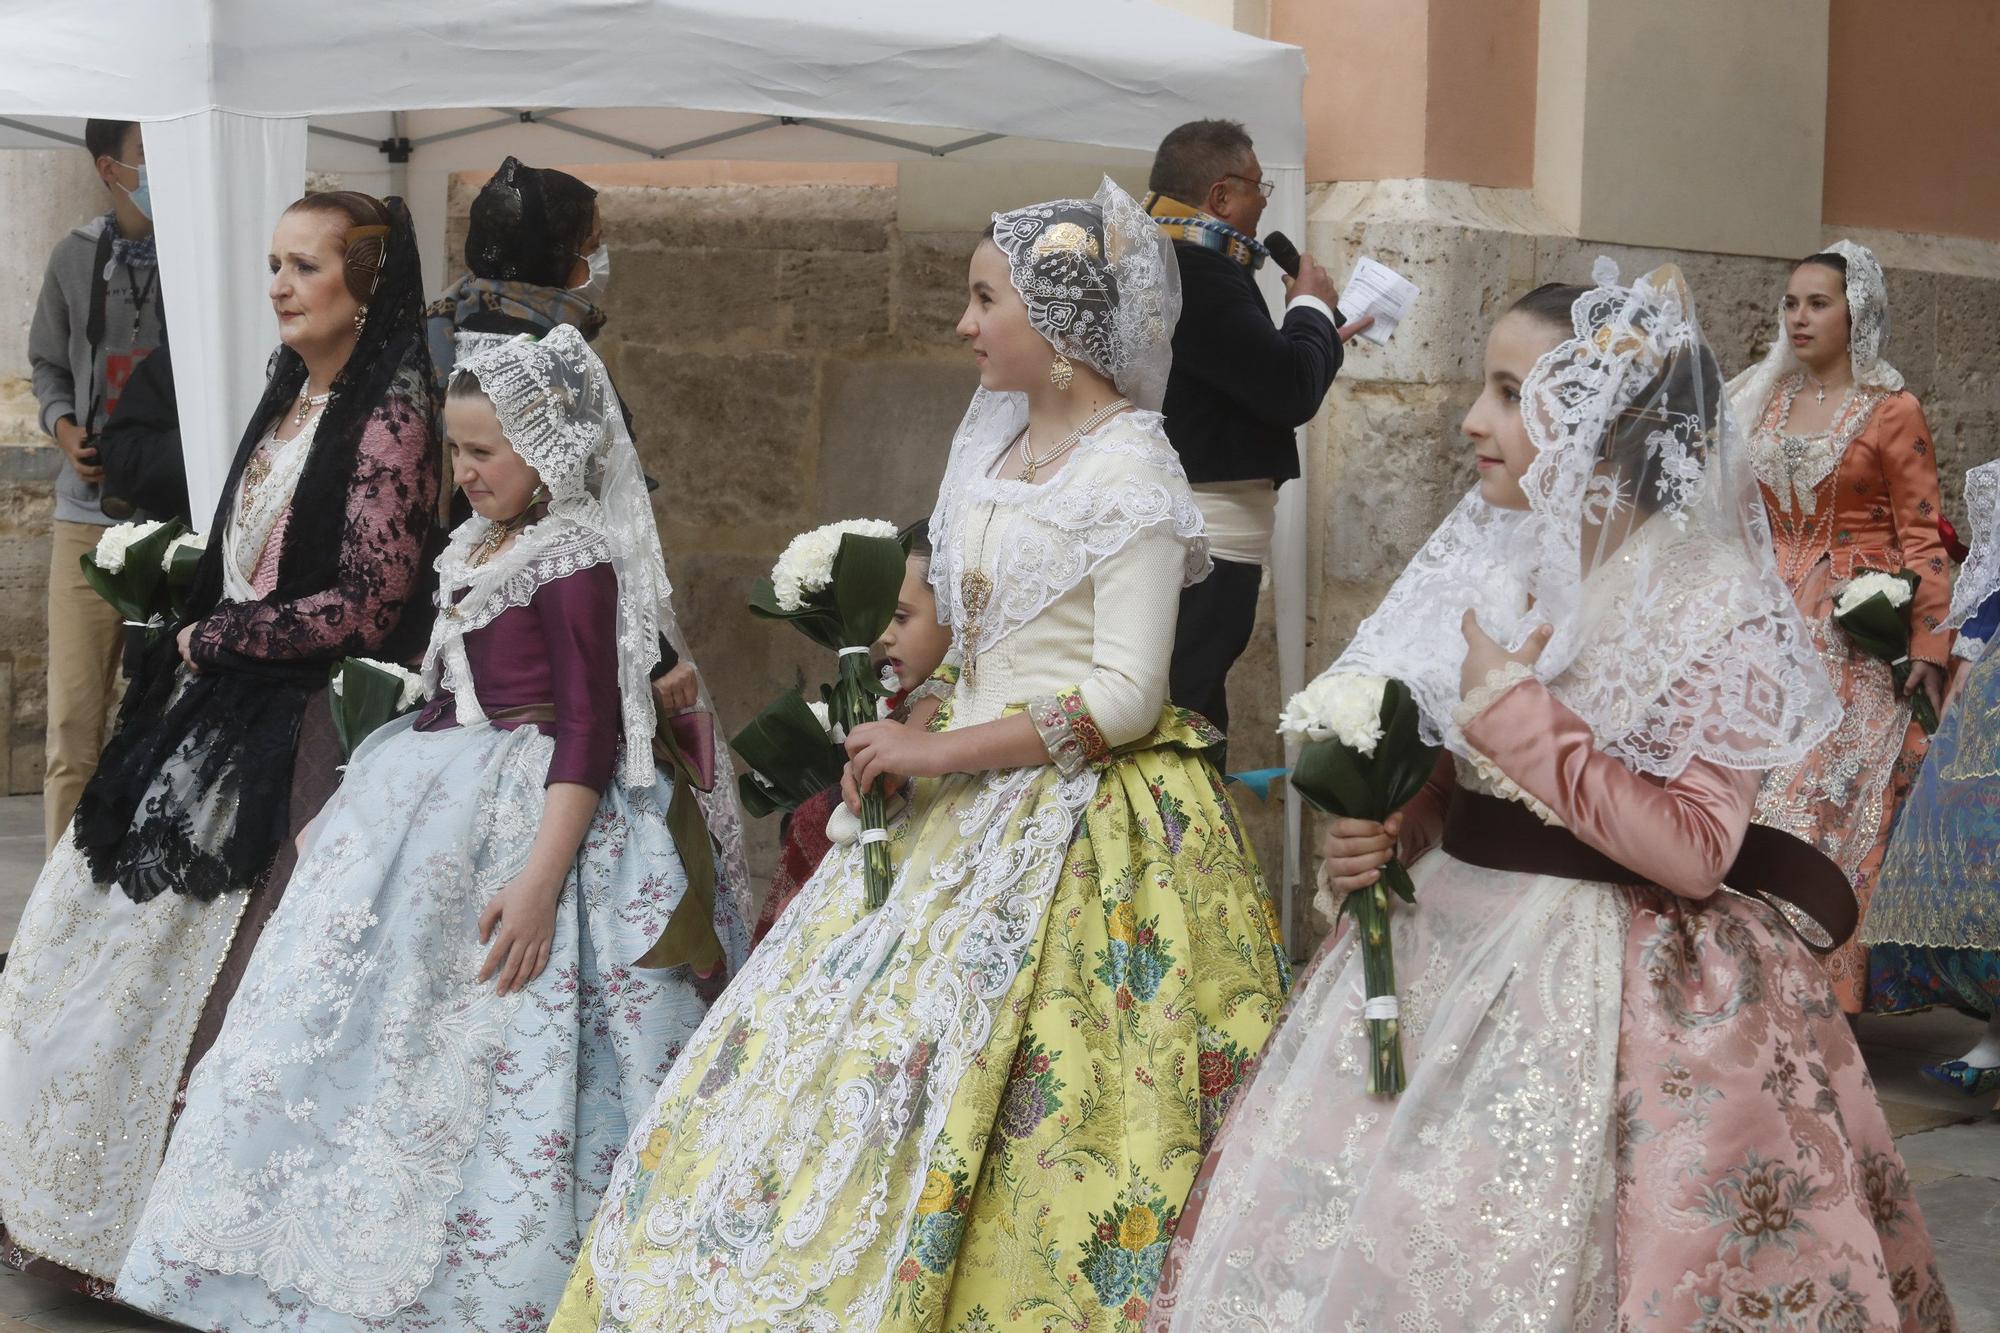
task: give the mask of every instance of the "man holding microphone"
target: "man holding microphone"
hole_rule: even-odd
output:
[[[1215,568],[1207,579],[1182,593],[1170,678],[1171,700],[1229,729],[1225,679],[1254,630],[1261,576],[1274,530],[1277,488],[1300,473],[1295,431],[1314,417],[1343,361],[1343,344],[1373,322],[1369,317],[1344,326],[1336,306],[1337,290],[1326,270],[1277,233],[1261,244],[1255,233],[1273,187],[1264,178],[1251,140],[1241,124],[1223,119],[1183,123],[1162,140],[1152,169],[1146,207],[1173,238],[1182,282],[1183,308],[1173,339],[1173,363],[1164,403],[1165,429],[1185,468],[1208,533]],[[1254,275],[1268,258],[1287,270],[1287,304],[1282,322],[1274,326]]]

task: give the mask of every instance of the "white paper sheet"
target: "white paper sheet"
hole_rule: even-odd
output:
[[[1364,255],[1357,262],[1339,301],[1340,313],[1350,322],[1368,315],[1374,316],[1374,323],[1360,333],[1360,337],[1379,345],[1386,343],[1414,304],[1421,290],[1397,272]]]

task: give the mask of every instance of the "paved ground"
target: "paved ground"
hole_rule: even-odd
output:
[[[1965,1333],[2000,1333],[2000,1156],[2000,1121],[1986,1101],[1976,1102],[1922,1079],[1917,1072],[1923,1064],[1964,1053],[1977,1036],[1980,1025],[1946,1010],[1911,1017],[1864,1019],[1862,1038],[1867,1058],[1940,1252],[1942,1267]],[[93,1333],[174,1327],[78,1297],[0,1267],[0,1333]],[[0,943],[9,939],[40,864],[40,811],[37,797],[0,798]]]

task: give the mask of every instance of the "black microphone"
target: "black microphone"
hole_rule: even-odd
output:
[[[1300,270],[1301,256],[1296,246],[1281,232],[1274,231],[1265,238],[1263,243],[1270,257],[1287,275],[1296,278]]]

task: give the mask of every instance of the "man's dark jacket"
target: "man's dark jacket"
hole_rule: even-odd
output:
[[[1164,403],[1165,429],[1192,484],[1269,478],[1275,484],[1300,475],[1294,431],[1314,417],[1342,362],[1342,346],[1331,321],[1312,307],[1294,307],[1276,327],[1251,271],[1219,251],[1176,240],[1183,304],[1172,342],[1173,363]]]

